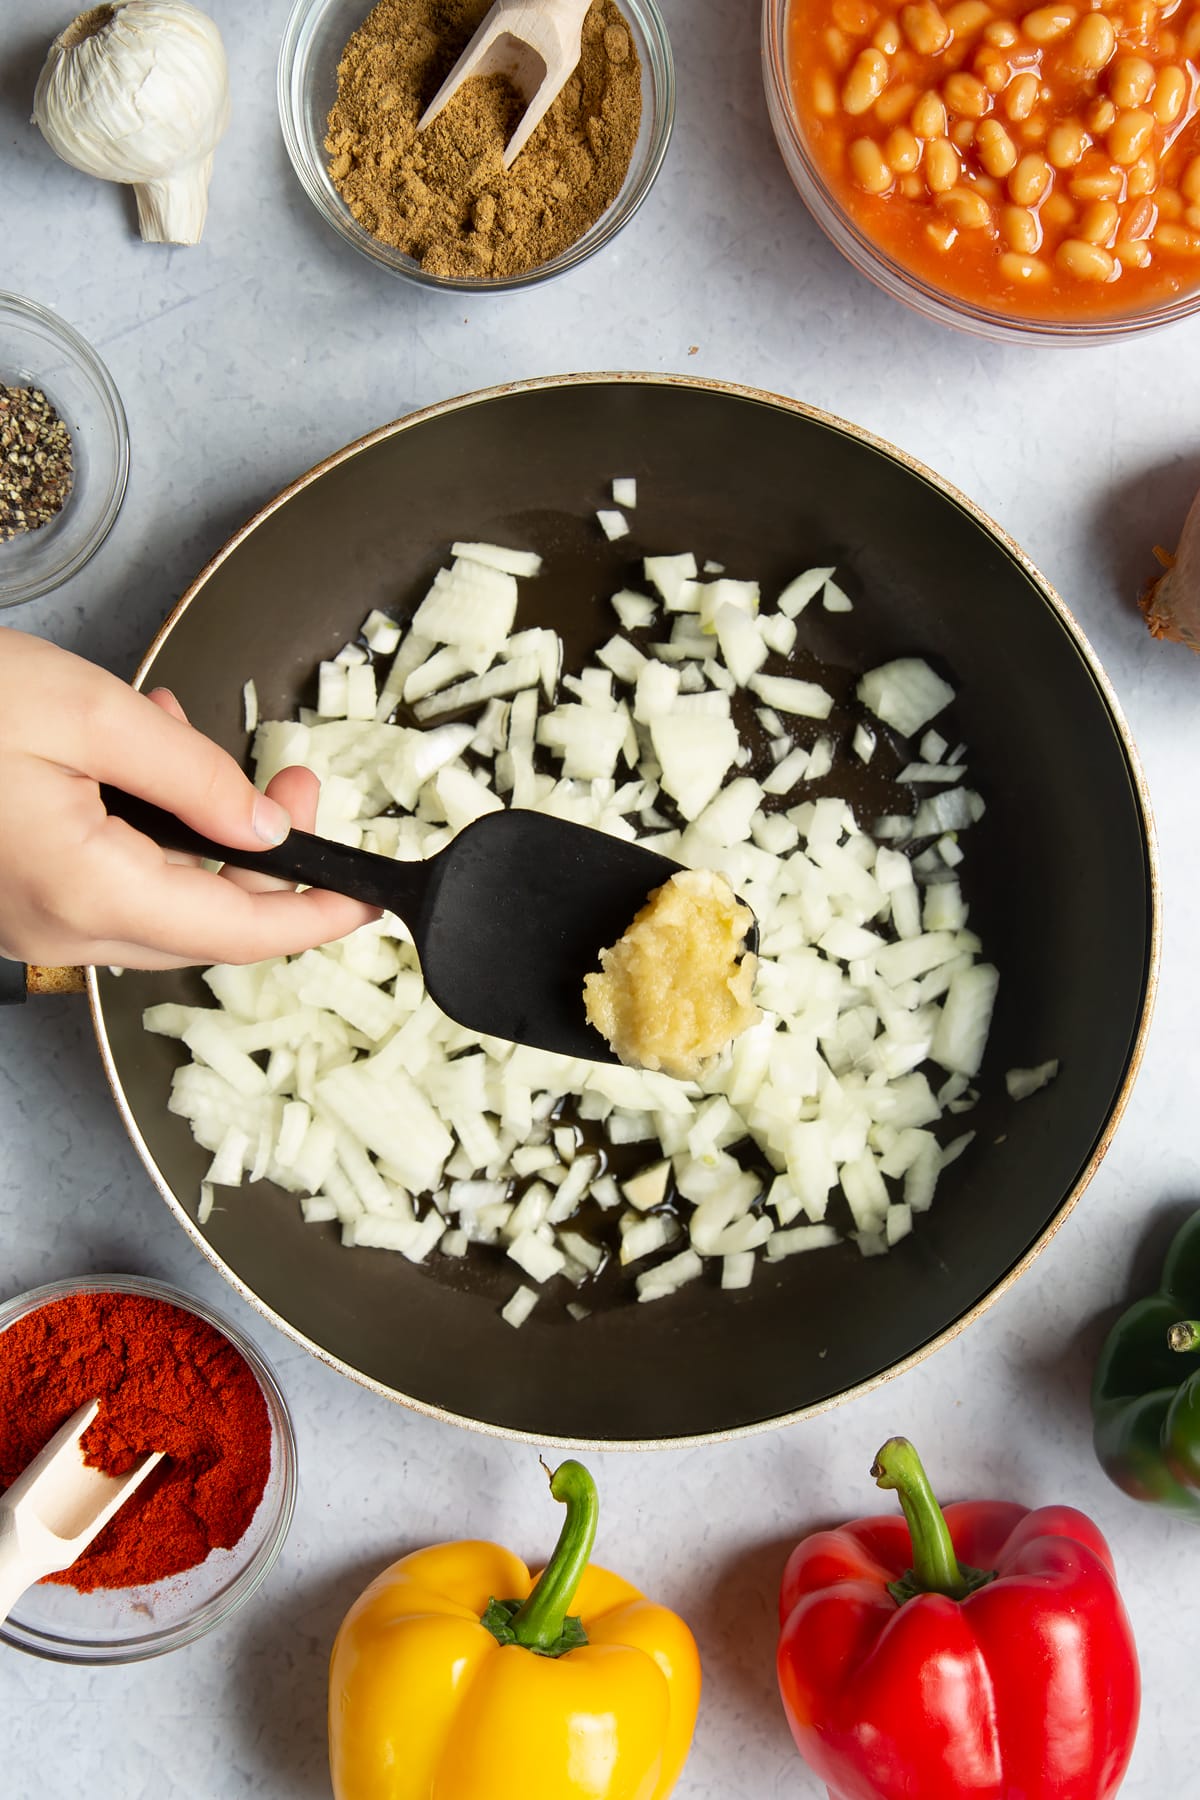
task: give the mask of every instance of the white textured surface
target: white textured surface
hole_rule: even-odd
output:
[[[130,497],[105,551],[66,590],[6,618],[128,672],[173,600],[233,527],[287,480],[339,445],[416,406],[504,379],[586,368],[681,370],[776,389],[855,420],[932,464],[992,512],[1058,585],[1104,659],[1143,752],[1157,813],[1167,904],[1162,990],[1143,1073],[1112,1154],[1047,1256],[963,1338],[870,1398],[781,1434],[654,1458],[594,1457],[606,1509],[599,1556],[686,1613],[700,1640],[708,1686],[680,1800],[751,1800],[820,1794],[793,1754],[773,1688],[775,1586],[787,1546],[810,1524],[873,1509],[871,1454],[897,1428],[921,1442],[945,1492],[1073,1502],[1094,1515],[1112,1541],[1141,1647],[1146,1701],[1126,1795],[1157,1800],[1189,1776],[1196,1740],[1192,1644],[1200,1608],[1200,1533],[1133,1505],[1106,1483],[1091,1454],[1086,1388],[1112,1306],[1153,1274],[1171,1223],[1200,1198],[1195,1110],[1199,847],[1194,802],[1200,754],[1200,665],[1184,650],[1153,645],[1130,605],[1156,542],[1172,542],[1200,476],[1200,320],[1116,349],[1074,353],[990,347],[919,322],[852,273],[811,224],[777,160],[760,93],[756,10],[749,0],[663,0],[680,69],[678,127],[664,174],[642,213],[602,258],[547,289],[470,305],[402,285],[350,254],[318,220],[287,166],[274,115],[274,60],[285,0],[209,0],[234,64],[234,124],[218,155],[205,243],[195,250],[157,250],[134,241],[128,196],[59,165],[26,121],[37,67],[68,9],[48,0],[3,0],[0,20],[0,285],[53,304],[100,348],[126,401],[134,446]],[[296,1414],[303,1473],[297,1520],[276,1574],[244,1615],[193,1648],[142,1666],[93,1674],[0,1656],[0,1724],[7,1800],[142,1800],[319,1800],[324,1794],[324,1664],[338,1618],[368,1576],[397,1552],[451,1535],[494,1535],[534,1555],[552,1527],[533,1453],[409,1416],[349,1384],[261,1325],[176,1229],[145,1177],[109,1103],[83,1006],[54,1000],[0,1016],[0,1296],[82,1270],[133,1269],[172,1280],[233,1311],[275,1362]]]

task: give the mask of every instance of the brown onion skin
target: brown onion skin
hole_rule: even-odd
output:
[[[1198,493],[1186,518],[1176,554],[1171,558],[1161,551],[1157,553],[1167,566],[1164,573],[1148,584],[1138,600],[1151,634],[1156,638],[1183,644],[1200,654],[1200,497]]]

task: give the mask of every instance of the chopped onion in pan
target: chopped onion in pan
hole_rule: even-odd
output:
[[[1032,1068],[1026,1069],[1015,1068],[1007,1071],[1005,1078],[1007,1092],[1012,1099],[1021,1100],[1040,1090],[1051,1082],[1058,1075],[1059,1063],[1056,1058]]]
[[[863,676],[857,687],[858,697],[875,715],[905,736],[911,736],[950,703],[954,696],[953,689],[920,658],[902,658],[880,667]]]
[[[521,1284],[501,1310],[501,1315],[509,1325],[519,1328],[526,1320],[538,1302],[539,1294],[533,1289]]]
[[[953,690],[919,657],[901,658],[861,677],[857,698],[880,724],[844,714],[822,684],[769,665],[792,650],[796,619],[818,594],[831,614],[850,606],[828,567],[799,574],[774,598],[687,552],[644,558],[645,587],[613,594],[614,632],[592,663],[565,674],[556,633],[516,627],[520,582],[539,578],[541,558],[517,548],[461,541],[402,631],[383,612],[370,613],[359,643],[319,668],[317,708],[258,725],[254,752],[260,786],[290,762],[306,763],[323,781],[319,830],[401,860],[431,856],[471,819],[505,804],[528,807],[646,843],[688,866],[719,871],[760,922],[757,999],[764,1015],[694,1082],[606,1063],[585,1063],[474,1035],[447,1019],[427,997],[406,928],[388,916],[337,944],[248,968],[206,971],[215,1007],[153,1006],[145,1027],[182,1039],[194,1060],[176,1071],[170,1103],[212,1157],[199,1202],[204,1223],[216,1188],[264,1178],[296,1194],[306,1221],[338,1223],[346,1245],[390,1249],[417,1263],[437,1254],[505,1256],[525,1277],[501,1311],[508,1324],[522,1325],[548,1282],[573,1295],[614,1264],[640,1302],[661,1301],[705,1274],[734,1292],[750,1285],[761,1265],[854,1239],[863,1255],[880,1254],[908,1234],[971,1133],[942,1148],[936,1126],[973,1105],[999,978],[971,930],[959,875],[966,835],[985,807],[962,783],[964,753],[926,725],[949,705]],[[849,752],[899,771],[891,811],[867,831],[844,800],[812,790]],[[766,747],[752,754],[735,725],[734,700],[757,709]],[[1054,1063],[1007,1076],[1014,1098],[1036,1090],[1058,1070]],[[632,478],[612,484],[618,506],[637,504]],[[570,1297],[573,1319],[591,1309]]]

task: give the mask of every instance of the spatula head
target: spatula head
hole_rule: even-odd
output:
[[[594,1061],[615,1061],[609,1045],[586,1020],[583,996],[584,976],[599,968],[599,952],[620,938],[651,892],[676,874],[680,864],[636,844],[532,811],[510,810],[488,814],[463,830],[438,858],[415,935],[427,990],[453,1019],[479,1032]]]

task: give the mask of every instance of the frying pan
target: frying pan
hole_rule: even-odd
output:
[[[969,501],[905,455],[847,423],[768,393],[659,375],[586,375],[531,381],[460,398],[383,427],[304,476],[253,519],[197,578],[148,651],[138,682],[171,687],[196,725],[242,757],[241,685],[253,676],[264,717],[287,717],[312,691],[315,666],[355,633],[368,609],[413,606],[455,539],[496,540],[540,551],[547,571],[523,596],[520,623],[555,624],[577,663],[613,630],[604,597],[629,581],[643,552],[691,549],[775,590],[804,566],[833,563],[856,604],[851,614],[804,613],[802,643],[842,680],[900,653],[925,654],[958,690],[943,728],[971,745],[971,779],[988,801],[966,862],[972,921],[1002,978],[970,1148],[944,1175],[933,1209],[889,1256],[864,1260],[852,1244],[759,1267],[749,1290],[726,1293],[704,1280],[649,1306],[618,1295],[579,1324],[546,1300],[519,1331],[498,1317],[519,1276],[498,1252],[416,1266],[389,1252],[342,1249],[335,1227],[303,1225],[295,1199],[263,1183],[228,1195],[202,1228],[195,1213],[207,1157],[166,1104],[180,1045],[142,1032],[146,1004],[207,999],[195,973],[91,975],[93,1018],[113,1093],[139,1154],[174,1216],[242,1295],[310,1350],[375,1390],[438,1417],[540,1442],[636,1446],[731,1436],[814,1413],[910,1365],[973,1320],[1052,1239],[1106,1151],[1140,1061],[1157,967],[1158,917],[1152,828],[1135,751],[1104,673],[1065,607],[1019,549]],[[592,517],[616,474],[639,478],[633,537],[609,545]],[[1004,1070],[1059,1057],[1058,1080],[1020,1105],[1005,1096]]]

